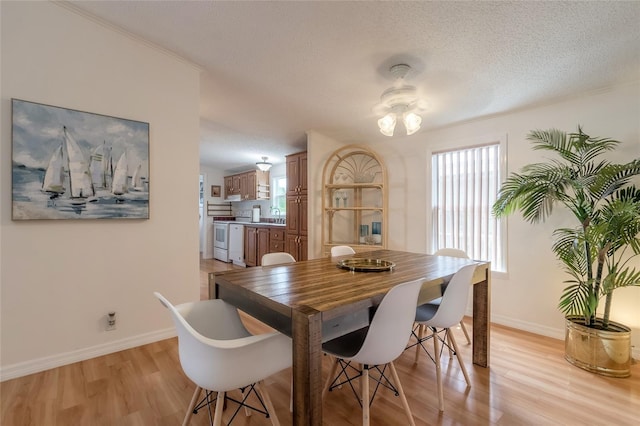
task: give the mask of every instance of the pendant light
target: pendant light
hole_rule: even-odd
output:
[[[262,158],[262,161],[256,163],[257,168],[262,171],[265,172],[269,170],[272,166],[272,163],[268,162],[267,161],[268,157],[264,156],[260,158]]]

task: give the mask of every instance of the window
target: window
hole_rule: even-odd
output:
[[[271,200],[272,206],[271,204],[272,209],[276,209],[276,208],[280,210],[281,217],[284,217],[286,210],[286,177],[282,176],[272,178],[271,186],[272,190]]]
[[[502,139],[494,142],[451,150],[433,151],[431,157],[432,168],[431,201],[432,206],[431,229],[431,252],[441,248],[449,247],[463,250],[473,259],[491,261],[493,271],[506,272],[506,248],[504,226],[498,219],[494,218],[491,212],[504,172],[502,168],[507,143]]]

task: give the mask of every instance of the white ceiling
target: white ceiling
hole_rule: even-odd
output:
[[[372,111],[382,92],[394,82],[387,68],[396,63],[407,63],[414,69],[406,78],[431,105],[423,115],[423,130],[546,103],[640,78],[640,2],[574,2],[508,1],[456,2],[450,1],[414,2],[310,1],[286,2],[264,1],[73,1],[71,6],[172,52],[202,67],[201,85],[201,163],[226,170],[245,169],[265,154],[274,163],[284,162],[284,155],[305,149],[307,130],[314,130],[346,142],[363,142],[388,138],[377,132],[377,115]]]

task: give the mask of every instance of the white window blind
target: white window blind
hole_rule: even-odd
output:
[[[432,234],[433,238],[432,245],[434,251],[441,248],[457,248],[463,250],[473,259],[490,261],[494,271],[506,271],[503,237],[503,230],[498,220],[492,216],[491,210],[501,183],[500,153],[500,143],[485,145],[432,153]]]

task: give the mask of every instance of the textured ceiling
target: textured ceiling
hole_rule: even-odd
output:
[[[157,45],[201,66],[201,163],[227,170],[240,169],[266,155],[274,162],[284,162],[284,155],[305,148],[306,130],[315,130],[343,141],[363,142],[387,138],[378,132],[373,109],[383,91],[394,83],[387,69],[395,63],[406,62],[414,68],[406,78],[430,104],[423,115],[423,129],[434,128],[476,118],[547,103],[640,78],[640,2],[543,2],[539,1],[461,2],[322,2],[71,1],[71,6]]]

